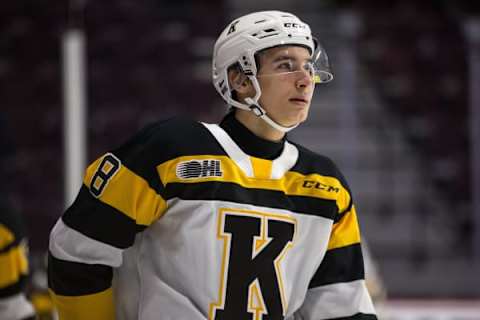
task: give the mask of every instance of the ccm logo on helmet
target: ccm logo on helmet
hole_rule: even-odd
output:
[[[289,28],[305,29],[306,27],[306,25],[305,24],[293,23],[284,23],[284,27]]]

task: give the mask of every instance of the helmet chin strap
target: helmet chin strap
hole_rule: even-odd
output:
[[[254,97],[252,98],[249,97],[244,99],[247,105],[249,110],[254,113],[258,117],[259,117],[272,127],[277,130],[281,132],[286,133],[297,127],[301,123],[298,123],[290,127],[283,126],[276,122],[268,116],[266,110],[261,107],[258,101],[261,95],[261,91],[259,83],[257,77],[253,75],[249,75],[248,77],[252,83],[254,87],[256,93]]]
[[[273,128],[281,132],[286,133],[297,127],[301,123],[298,123],[292,126],[288,127],[283,126],[272,119],[268,116],[266,110],[260,106],[260,104],[258,101],[261,95],[261,91],[259,83],[256,77],[250,74],[248,77],[252,83],[254,87],[256,93],[254,97],[249,97],[244,99],[245,104],[230,97],[227,98],[229,105],[245,110],[252,112],[258,117],[265,121],[269,125]]]
[[[290,127],[286,127],[281,125],[277,123],[267,115],[266,111],[260,106],[258,102],[254,101],[254,99],[250,98],[245,98],[245,102],[249,105],[249,110],[255,114],[255,115],[263,120],[272,127],[277,130],[281,132],[286,133],[297,127],[300,123],[298,123]]]

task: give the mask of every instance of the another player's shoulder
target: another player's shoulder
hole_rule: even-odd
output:
[[[348,188],[348,186],[344,177],[332,159],[324,155],[315,152],[301,145],[291,142],[298,149],[299,153],[298,159],[295,165],[291,170],[305,175],[314,174],[318,174],[318,175],[336,178],[341,184]]]
[[[7,207],[0,205],[1,210],[0,213],[0,252],[5,246],[17,243],[25,237],[24,221],[22,220],[22,216],[12,211]]]

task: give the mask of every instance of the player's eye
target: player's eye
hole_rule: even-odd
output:
[[[306,62],[303,66],[303,70],[304,70],[308,72],[313,76],[314,72],[314,66],[313,62],[309,61],[310,62]]]
[[[282,71],[293,71],[293,65],[292,61],[288,60],[286,60],[277,65],[277,69],[281,70]]]

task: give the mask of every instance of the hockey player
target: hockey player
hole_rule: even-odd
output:
[[[33,306],[27,299],[25,293],[25,286],[28,273],[28,253],[24,227],[20,216],[12,212],[7,206],[0,203],[0,319],[5,320],[31,320],[35,319],[35,314]]]
[[[309,26],[290,13],[266,10],[240,17],[227,26],[216,42],[213,55],[213,83],[218,92],[232,109],[219,125],[201,123],[181,118],[156,123],[146,128],[124,145],[104,155],[89,166],[77,199],[56,224],[50,237],[49,284],[61,319],[132,319],[147,320],[170,319],[242,319],[377,319],[365,285],[360,237],[355,209],[346,181],[330,160],[288,140],[284,134],[306,120],[315,85],[333,79],[325,51],[312,36]]]

